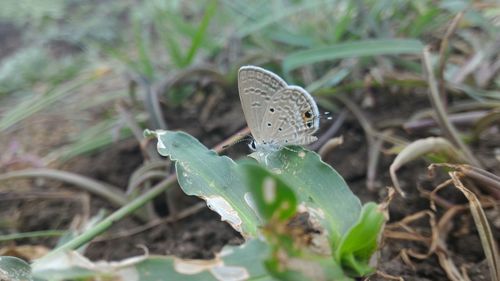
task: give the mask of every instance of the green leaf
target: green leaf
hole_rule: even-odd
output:
[[[375,40],[365,40],[342,43],[295,52],[285,57],[283,64],[284,72],[288,72],[298,67],[323,61],[347,58],[366,56],[401,54],[419,54],[422,52],[423,46],[420,41],[411,39],[379,39]]]
[[[212,209],[221,215],[222,220],[225,220],[244,235],[255,236],[260,220],[255,212],[246,201],[248,197],[243,180],[235,162],[226,156],[218,156],[214,151],[209,150],[196,139],[189,135],[183,132],[164,131],[160,130],[155,132],[158,139],[158,150],[161,155],[170,157],[175,163],[177,177],[181,187],[186,194],[200,197],[207,201],[207,205]]]
[[[292,188],[296,195],[299,202],[303,202],[312,216],[320,220],[322,224],[329,232],[330,240],[334,247],[339,243],[342,236],[355,224],[359,217],[361,210],[361,204],[359,200],[351,191],[342,177],[330,166],[321,160],[318,154],[299,147],[290,147],[270,154],[265,157],[268,166],[271,170],[279,175]]]
[[[376,203],[368,203],[363,206],[361,215],[358,221],[343,238],[335,254],[335,259],[345,268],[349,268],[358,276],[362,276],[373,272],[373,268],[369,267],[369,261],[373,253],[376,251],[381,230],[385,222],[385,216]]]
[[[73,280],[81,278],[88,278],[99,277],[103,280],[158,281],[182,280],[191,281],[245,280],[255,280],[270,281],[275,280],[267,273],[262,261],[269,253],[268,245],[259,239],[253,239],[240,246],[226,246],[213,260],[185,260],[170,256],[137,256],[114,262],[107,262],[101,261],[97,263],[92,262],[77,252],[70,252],[64,253],[36,265],[33,269],[33,275],[37,278],[49,280]]]
[[[297,280],[351,280],[344,275],[343,270],[330,255],[320,254],[313,251],[310,244],[303,242],[309,239],[314,240],[318,243],[321,233],[312,232],[309,228],[312,226],[304,220],[310,217],[297,214],[297,200],[293,190],[281,176],[273,173],[256,163],[247,161],[239,165],[246,177],[247,183],[258,210],[266,222],[263,233],[272,250],[270,257],[265,262],[266,267],[273,276],[281,280]],[[322,245],[329,249],[328,242]],[[319,245],[315,244],[314,248]]]
[[[245,174],[247,182],[247,187],[252,194],[252,197],[255,201],[257,208],[261,215],[266,221],[273,220],[285,221],[295,215],[297,204],[297,200],[293,191],[281,178],[276,175],[271,173],[258,164],[248,162],[241,165],[240,166]]]
[[[152,257],[136,265],[135,268],[138,274],[138,280],[150,281],[175,280],[197,281],[238,280],[273,280],[266,271],[261,261],[268,255],[268,248],[267,244],[259,240],[255,239],[249,241],[242,246],[234,247],[225,247],[219,256],[220,257],[213,260],[184,260],[173,257]]]
[[[31,269],[29,264],[23,260],[16,257],[8,256],[0,256],[0,280],[20,281],[24,281],[33,280],[31,273]]]

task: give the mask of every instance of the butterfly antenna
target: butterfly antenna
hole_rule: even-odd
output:
[[[322,119],[331,120],[334,118],[331,116],[331,112],[330,112],[324,111],[326,112],[320,113],[318,118],[321,120]]]

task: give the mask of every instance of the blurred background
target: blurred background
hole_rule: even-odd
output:
[[[0,220],[0,255],[17,255],[29,260],[44,254],[67,236],[80,231],[94,219],[101,218],[165,177],[173,169],[155,153],[155,144],[144,140],[142,133],[145,128],[180,130],[190,133],[208,147],[213,147],[246,127],[237,91],[237,69],[248,64],[263,66],[284,78],[288,83],[303,86],[314,96],[323,112],[331,112],[332,120],[322,120],[317,142],[310,148],[318,150],[333,137],[343,136],[343,145],[322,151],[323,158],[339,172],[362,200],[380,202],[386,195],[385,187],[391,184],[389,166],[395,155],[409,142],[432,136],[450,138],[434,117],[435,110],[421,54],[426,47],[436,78],[436,85],[449,122],[458,128],[464,147],[458,146],[470,162],[499,175],[500,171],[500,77],[500,7],[497,1],[432,0],[339,0],[335,1],[301,0],[252,1],[108,0],[2,0],[0,6]],[[85,254],[92,259],[116,260],[143,253],[137,244],[145,245],[153,254],[171,254],[186,258],[211,258],[224,244],[240,244],[243,239],[198,199],[185,196],[177,189],[148,205],[146,218],[128,217],[88,246]],[[426,166],[440,157],[416,161],[401,171],[400,184],[410,196],[405,200],[398,198],[391,207],[391,220],[395,221],[429,208],[428,192],[441,181],[428,179]],[[420,243],[390,238],[383,250],[383,270],[397,276],[419,276],[412,280],[443,280],[447,276],[434,255],[409,265],[400,258],[401,251],[408,248],[425,249]],[[483,253],[469,213],[455,219],[448,246],[453,260],[479,275],[487,272]],[[462,195],[453,190],[445,192],[441,211],[466,202]],[[248,152],[246,142],[233,144],[226,153],[237,159]],[[498,239],[500,217],[497,210],[490,212],[494,233]],[[423,222],[416,228],[424,233],[430,231],[430,225]],[[496,203],[498,193],[484,193]]]

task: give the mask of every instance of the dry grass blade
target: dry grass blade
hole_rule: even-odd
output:
[[[386,136],[388,134],[380,134],[374,129],[372,125],[368,119],[359,107],[347,97],[343,95],[339,95],[335,97],[342,102],[353,114],[355,116],[362,127],[365,133],[367,143],[368,151],[368,157],[367,155],[369,165],[367,165],[367,186],[369,189],[373,189],[373,184],[375,176],[374,170],[373,168],[374,164],[372,163],[377,163],[378,159],[379,151],[376,149],[382,147],[379,145],[377,145],[375,136],[378,135]],[[401,190],[396,186],[397,191],[402,194],[403,194]]]
[[[400,276],[394,276],[381,271],[377,271],[376,274],[377,275],[387,280],[393,280],[402,281],[406,281]],[[367,279],[365,280],[369,280],[371,279]]]
[[[479,234],[489,267],[492,281],[500,281],[500,259],[496,243],[482,206],[476,195],[464,186],[460,179],[461,172],[450,172],[449,174],[452,179],[454,184],[465,196],[469,202],[470,209]]]
[[[139,143],[143,140],[143,130],[140,126],[136,119],[127,107],[126,103],[123,101],[119,101],[116,105],[116,110],[120,115],[124,123],[128,126]],[[155,148],[151,146],[147,146],[145,147],[141,147],[143,152],[148,159],[159,160],[160,156],[156,152]]]
[[[442,251],[438,251],[436,254],[438,258],[440,264],[444,271],[445,271],[448,278],[453,281],[468,281],[462,276],[460,271],[446,252]]]
[[[472,153],[465,144],[464,144],[455,128],[451,123],[447,116],[445,108],[441,100],[439,92],[438,85],[435,78],[428,47],[425,47],[423,53],[423,63],[425,68],[426,76],[430,88],[429,95],[432,106],[435,110],[436,118],[440,127],[443,131],[446,136],[462,151],[468,160],[467,162],[479,167],[481,167],[480,162],[476,159]]]
[[[40,168],[38,169],[28,169],[9,172],[0,175],[0,182],[3,181],[22,178],[46,178],[61,181],[72,184],[78,188],[101,197],[105,199],[115,206],[121,206],[126,205],[128,201],[124,193],[118,187],[86,177],[76,174],[68,172],[51,169]]]
[[[460,172],[479,186],[482,190],[487,192],[492,195],[495,199],[500,200],[500,177],[482,169],[472,166],[464,164],[459,165],[447,164],[432,164],[428,167],[431,172],[435,167],[440,166],[452,169]]]
[[[390,167],[390,175],[394,185],[397,191],[404,197],[404,193],[401,188],[397,177],[396,172],[400,167],[409,162],[417,158],[430,153],[435,153],[440,152],[444,153],[449,157],[454,160],[459,161],[465,161],[458,150],[447,140],[443,138],[439,137],[428,137],[430,138],[421,139],[413,142],[405,147],[398,155],[394,160]]]
[[[407,254],[419,259],[425,259],[435,252],[438,246],[439,240],[439,233],[437,227],[435,215],[430,211],[421,211],[408,216],[407,216],[401,220],[387,225],[384,231],[384,237],[388,238],[397,239],[417,241],[422,242],[429,247],[428,248],[427,253],[418,253],[410,249],[402,252],[403,256]],[[431,229],[431,236],[425,236],[414,229],[408,224],[421,219],[428,216],[429,220],[429,225]],[[403,232],[397,229],[403,229]]]
[[[457,28],[465,13],[462,11],[455,16],[447,30],[442,40],[440,45],[438,70],[437,71],[439,82],[440,92],[443,98],[445,97],[445,83],[444,72],[446,64],[447,55],[446,53],[448,49],[449,44],[449,40]]]
[[[474,127],[474,137],[478,140],[481,134],[481,133],[492,126],[495,126],[495,124],[499,124],[500,118],[500,108],[497,108],[484,115],[478,120],[477,121]]]
[[[339,136],[341,137],[336,137],[332,138],[325,143],[318,151],[318,154],[323,158],[330,152],[334,150],[337,147],[343,144],[343,136]]]
[[[381,137],[377,138],[372,146],[367,149],[369,154],[367,166],[366,183],[367,188],[372,191],[375,190],[375,181],[377,174],[377,169],[379,162],[380,155],[386,138],[392,134],[392,130],[386,130],[381,133]]]

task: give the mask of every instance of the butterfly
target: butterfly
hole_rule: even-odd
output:
[[[315,101],[307,91],[298,86],[290,86],[281,78],[272,72],[256,66],[244,66],[239,69],[238,76],[238,89],[244,115],[254,140],[249,144],[251,149],[262,154],[267,154],[278,150],[287,145],[306,145],[313,142],[318,138],[312,135],[318,130],[320,115]]]

